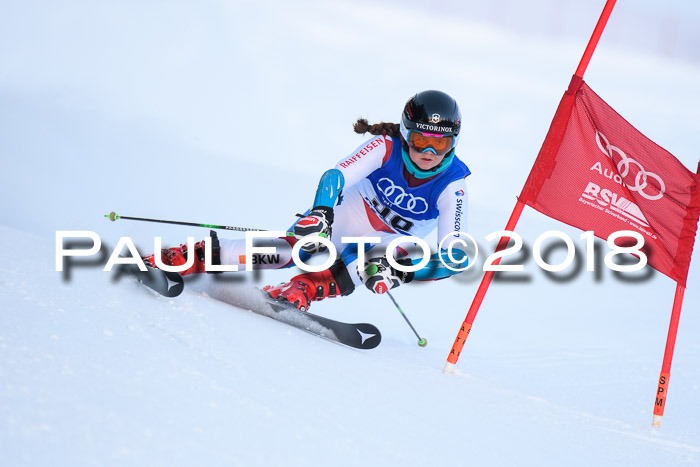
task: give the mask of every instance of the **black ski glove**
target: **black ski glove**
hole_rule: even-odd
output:
[[[369,259],[363,266],[358,265],[358,274],[363,283],[373,292],[378,294],[382,294],[393,288],[397,287],[403,283],[407,283],[413,280],[414,276],[414,272],[405,272],[394,269],[385,257]],[[397,263],[408,266],[412,264],[411,259],[407,259],[398,260]]]
[[[333,208],[322,206],[316,206],[308,214],[297,222],[294,227],[294,233],[297,238],[304,237],[308,235],[316,235],[330,239],[331,233],[331,225],[334,217]],[[306,252],[312,254],[326,250],[326,246],[318,242],[307,242],[300,248]]]

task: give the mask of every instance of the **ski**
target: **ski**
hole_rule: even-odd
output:
[[[360,349],[373,349],[381,343],[381,333],[377,327],[368,323],[347,323],[320,316],[304,311],[300,311],[290,303],[277,301],[265,295],[265,302],[275,314],[260,313],[315,335],[352,347]],[[254,312],[260,312],[253,309]]]
[[[139,282],[160,294],[167,297],[175,297],[181,294],[184,289],[184,279],[179,273],[173,272],[166,272],[159,269],[148,267],[146,271],[141,271],[137,265],[133,264],[120,265],[115,276],[116,281],[123,275],[135,277]]]
[[[346,323],[299,310],[293,304],[274,300],[257,287],[250,287],[233,289],[217,287],[211,290],[207,290],[206,294],[210,297],[224,302],[271,318],[328,340],[334,341],[347,346],[359,349],[373,349],[381,343],[381,333],[377,327],[368,323]],[[159,269],[147,267],[147,271],[142,271],[134,264],[119,266],[115,280],[124,275],[135,277],[141,284],[166,297],[175,297],[181,294],[184,289],[184,279],[180,274],[173,272],[166,272]]]

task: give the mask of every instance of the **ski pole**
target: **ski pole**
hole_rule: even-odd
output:
[[[104,215],[111,221],[115,221],[119,219],[124,219],[140,221],[173,224],[208,228],[215,229],[221,229],[235,231],[266,231],[265,229],[261,229],[240,227],[217,225],[195,223],[187,222],[163,220],[156,219],[122,216],[119,215],[114,212]]]
[[[399,305],[390,292],[391,291],[386,291],[387,294],[410,327],[414,333],[418,338],[418,345],[424,348],[427,344],[427,339],[421,338]]]
[[[421,338],[411,323],[408,318],[390,292],[387,290],[386,294],[389,296],[395,306],[401,314],[407,323],[414,333],[418,338],[418,345],[424,348],[427,344],[427,339]],[[378,267],[374,264],[372,264],[367,267],[365,271],[368,275],[373,276],[378,272]]]

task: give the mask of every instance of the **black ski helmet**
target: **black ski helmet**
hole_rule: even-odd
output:
[[[430,133],[454,137],[453,148],[457,141],[461,125],[461,113],[455,100],[446,93],[435,90],[428,90],[418,93],[409,99],[404,108],[401,121],[401,131],[404,141],[408,140],[408,131],[419,131],[427,134]]]

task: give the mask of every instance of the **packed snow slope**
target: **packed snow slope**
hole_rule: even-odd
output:
[[[464,128],[458,153],[469,164],[469,231],[483,248],[477,266],[495,245],[484,237],[503,228],[589,36],[550,36],[511,30],[459,14],[388,2],[270,2],[257,6],[241,2],[87,4],[70,2],[8,2],[0,19],[0,243],[4,249],[0,263],[0,452],[3,465],[295,465],[699,465],[700,461],[700,259],[692,261],[662,429],[652,429],[650,423],[675,284],[652,270],[618,276],[599,264],[595,273],[572,267],[553,276],[538,270],[529,251],[515,258],[526,266],[523,273],[505,275],[490,288],[453,376],[442,374],[443,364],[480,281],[479,266],[450,280],[402,286],[393,294],[429,346],[423,349],[389,299],[360,289],[348,297],[315,303],[312,312],[349,322],[370,322],[382,329],[383,342],[376,350],[362,351],[340,346],[214,298],[251,286],[282,282],[297,270],[190,278],[181,297],[166,300],[126,278],[118,281],[101,269],[120,237],[129,235],[143,253],[152,251],[154,235],[171,245],[207,235],[204,229],[103,219],[106,213],[283,230],[312,200],[320,174],[364,141],[350,129],[356,117],[395,122],[406,99],[419,90],[437,88],[454,95],[461,104]],[[610,42],[620,31],[615,12],[585,77],[590,86],[628,120],[693,170],[697,167],[700,125],[698,65]],[[55,238],[57,230],[91,230],[101,235],[103,254],[80,260],[61,274],[55,267]],[[581,262],[586,251],[577,231],[528,209],[516,229],[530,246],[546,230],[560,230],[573,237]],[[577,17],[592,30],[603,1],[577,6]],[[556,15],[556,7],[539,1],[537,15]],[[550,262],[562,261],[563,250],[554,250]]]

